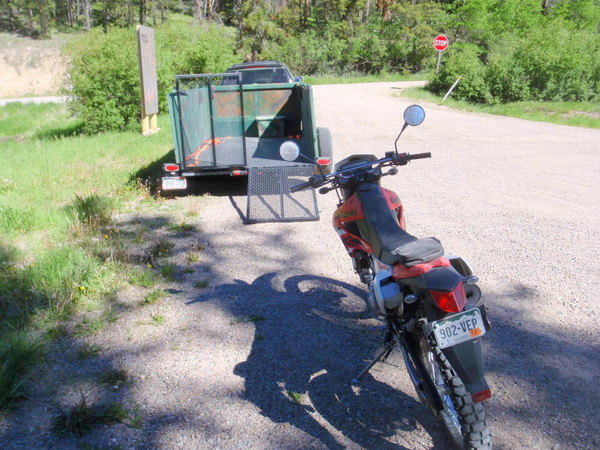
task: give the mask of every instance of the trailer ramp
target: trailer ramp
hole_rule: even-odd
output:
[[[301,221],[319,220],[318,206],[315,190],[311,188],[292,193],[290,188],[307,180],[314,172],[314,165],[310,164],[294,165],[262,167],[249,167],[246,223],[272,222]]]

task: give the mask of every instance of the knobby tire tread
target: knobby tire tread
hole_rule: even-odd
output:
[[[450,392],[453,402],[458,414],[463,436],[465,449],[476,450],[487,450],[492,448],[492,437],[484,405],[481,403],[474,403],[470,394],[440,349],[435,346],[434,351],[442,369],[444,378],[450,388]]]

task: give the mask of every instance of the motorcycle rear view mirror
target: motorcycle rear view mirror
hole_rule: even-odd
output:
[[[407,107],[405,111],[403,116],[405,121],[402,128],[395,141],[394,144],[396,154],[398,154],[398,150],[397,143],[400,137],[404,131],[408,126],[418,126],[424,121],[425,117],[425,111],[421,106],[417,105],[412,105]]]
[[[417,105],[410,105],[404,112],[404,119],[405,123],[411,126],[418,126],[424,121],[425,117],[425,111],[421,106]]]

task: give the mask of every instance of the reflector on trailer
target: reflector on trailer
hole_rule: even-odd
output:
[[[330,158],[320,158],[316,160],[319,165],[328,165],[332,163],[332,159]]]
[[[163,165],[163,170],[167,172],[175,172],[179,170],[179,166],[176,164],[170,164],[168,163]]]

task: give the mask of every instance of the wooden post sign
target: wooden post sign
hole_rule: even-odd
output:
[[[158,98],[156,62],[154,30],[148,26],[138,25],[137,30],[138,53],[142,99],[141,103],[142,115],[142,134],[145,135],[153,134],[160,130],[157,127]]]

